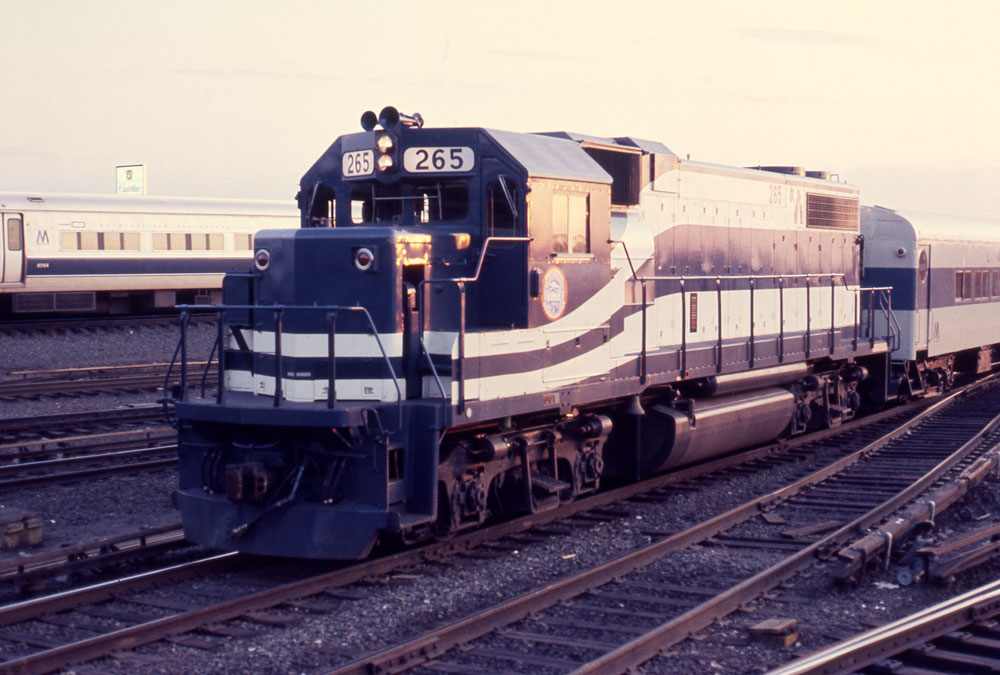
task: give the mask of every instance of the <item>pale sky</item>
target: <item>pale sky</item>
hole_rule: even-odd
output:
[[[292,199],[301,176],[338,135],[360,131],[360,113],[387,105],[422,114],[428,126],[479,126],[517,131],[565,130],[601,136],[633,136],[662,142],[682,157],[730,165],[782,164],[829,170],[861,188],[863,203],[1000,220],[1000,39],[1000,2],[756,1],[683,2],[470,0],[349,2],[0,0],[0,191],[113,193],[116,164],[145,163],[151,195]]]

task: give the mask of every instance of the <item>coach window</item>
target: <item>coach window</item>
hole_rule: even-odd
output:
[[[588,195],[584,193],[554,192],[553,199],[552,227],[553,231],[553,250],[557,253],[586,254],[590,253]]]
[[[252,235],[244,233],[234,234],[234,244],[236,250],[250,250],[251,248]]]
[[[105,232],[103,236],[102,246],[103,250],[122,250],[122,233],[116,232]]]
[[[80,250],[99,250],[99,233],[95,232],[80,232],[79,246]]]
[[[136,251],[140,250],[140,235],[136,232],[124,232],[122,235],[122,246],[123,250]]]
[[[169,238],[167,233],[157,232],[153,234],[153,250],[169,250]]]
[[[220,233],[216,233],[207,235],[208,239],[208,250],[221,250],[224,248],[223,235]]]
[[[22,234],[22,222],[20,217],[11,217],[7,219],[7,246],[9,251],[21,251],[23,247]]]

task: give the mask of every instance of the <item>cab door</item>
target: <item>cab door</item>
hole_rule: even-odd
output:
[[[0,254],[0,282],[7,283],[23,283],[24,251],[24,235],[23,214],[5,212],[0,215],[2,219],[2,233],[0,233],[0,244],[2,244],[2,254]]]
[[[487,330],[520,328],[526,326],[528,310],[527,242],[496,241],[491,243],[486,253],[478,284],[479,300],[479,325]],[[525,233],[524,187],[508,173],[503,173],[504,166],[488,157],[484,162],[483,234],[485,239],[489,237],[523,237]]]

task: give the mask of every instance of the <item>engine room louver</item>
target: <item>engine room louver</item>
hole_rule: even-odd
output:
[[[819,194],[807,193],[806,210],[806,223],[808,227],[830,228],[857,231],[859,227],[859,200],[852,198],[845,198]]]

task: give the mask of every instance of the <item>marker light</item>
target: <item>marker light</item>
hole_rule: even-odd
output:
[[[376,165],[379,171],[384,172],[390,170],[394,166],[394,162],[393,158],[389,155],[380,155],[377,160]]]
[[[269,267],[270,259],[270,252],[266,249],[260,249],[255,253],[254,260],[255,265],[258,270],[263,271]]]
[[[383,133],[377,138],[376,147],[381,154],[387,154],[392,150],[395,144],[392,136],[387,133]]]
[[[356,251],[354,259],[354,263],[357,269],[361,271],[367,271],[372,268],[374,261],[374,254],[369,248],[361,248]]]

